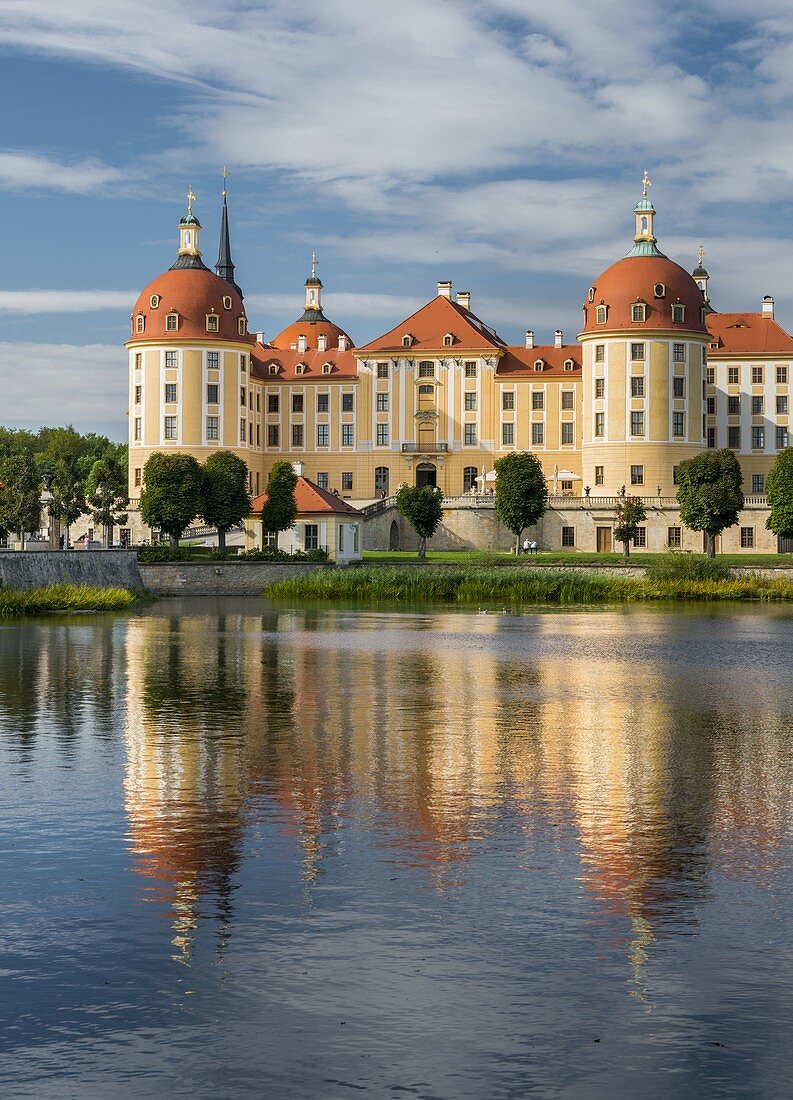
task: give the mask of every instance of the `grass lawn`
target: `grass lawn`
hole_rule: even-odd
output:
[[[541,552],[535,555],[521,555],[517,560],[522,566],[560,564],[608,566],[623,564],[622,554],[618,553]],[[507,552],[459,551],[427,551],[426,561],[430,563],[481,564],[510,564],[516,561],[514,555]],[[716,557],[732,566],[779,567],[793,567],[793,554],[724,554]],[[389,563],[413,562],[418,561],[416,551],[364,551],[363,556],[367,563]],[[658,559],[658,554],[631,552],[630,563],[637,565],[647,565]]]

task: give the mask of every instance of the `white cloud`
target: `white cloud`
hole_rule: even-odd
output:
[[[130,313],[138,294],[136,291],[122,291],[89,289],[83,290],[56,290],[32,289],[30,290],[0,290],[0,313],[16,314],[87,313],[121,310]]]
[[[327,316],[339,319],[343,317],[372,318],[393,317],[395,322],[402,316],[412,313],[421,303],[420,299],[407,296],[371,293],[341,292],[323,293],[323,306]],[[249,311],[253,308],[261,311],[266,315],[271,312],[299,315],[302,304],[294,294],[253,294],[246,295],[245,301]]]
[[[66,162],[41,154],[15,150],[2,150],[0,154],[0,186],[10,189],[26,190],[35,189],[58,191],[75,194],[88,194],[101,191],[111,184],[121,180],[125,177],[120,170],[107,165],[94,158],[87,158]]]

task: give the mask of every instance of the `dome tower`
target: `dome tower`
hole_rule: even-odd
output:
[[[584,483],[592,486],[593,495],[615,495],[625,486],[626,493],[639,496],[675,495],[675,466],[704,449],[703,381],[708,342],[705,298],[696,280],[659,250],[654,231],[655,210],[647,194],[651,183],[645,171],[642,196],[634,210],[636,227],[633,246],[624,258],[605,270],[590,287],[583,309],[582,354],[583,409],[582,458]]]
[[[324,314],[321,299],[323,285],[316,273],[318,261],[316,255],[312,253],[311,266],[311,273],[305,281],[305,299],[304,312],[298,320],[280,332],[272,342],[274,347],[283,350],[317,351],[321,352],[337,348],[348,350],[355,346],[346,332],[329,320]]]

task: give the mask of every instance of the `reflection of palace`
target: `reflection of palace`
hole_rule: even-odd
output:
[[[772,873],[776,849],[790,824],[790,808],[778,786],[782,740],[765,734],[762,754],[742,747],[741,731],[725,730],[719,718],[690,712],[678,666],[660,668],[649,658],[586,652],[593,633],[591,616],[538,616],[531,625],[543,643],[527,661],[524,631],[510,631],[504,619],[439,614],[393,630],[381,616],[357,617],[355,631],[345,631],[345,612],[266,612],[260,616],[237,614],[218,620],[199,611],[168,618],[154,613],[128,623],[127,802],[130,847],[148,897],[169,905],[176,955],[187,958],[195,923],[213,913],[221,926],[228,924],[245,831],[258,820],[274,826],[280,843],[294,846],[296,873],[309,886],[320,874],[330,872],[345,829],[365,830],[382,859],[426,877],[437,889],[452,886],[502,830],[523,829],[527,846],[544,845],[556,825],[578,852],[581,883],[596,901],[596,919],[626,921],[629,948],[638,972],[657,928],[682,900],[701,897],[712,860],[728,875],[735,832],[763,838],[762,876]],[[636,651],[649,655],[668,627],[663,616],[637,619]],[[758,868],[748,852],[735,874],[752,875]],[[617,646],[626,625],[609,618]]]

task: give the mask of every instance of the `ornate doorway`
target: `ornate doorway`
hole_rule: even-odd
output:
[[[435,487],[437,483],[437,471],[434,464],[426,462],[418,463],[416,470],[416,486],[419,488],[429,485]]]

